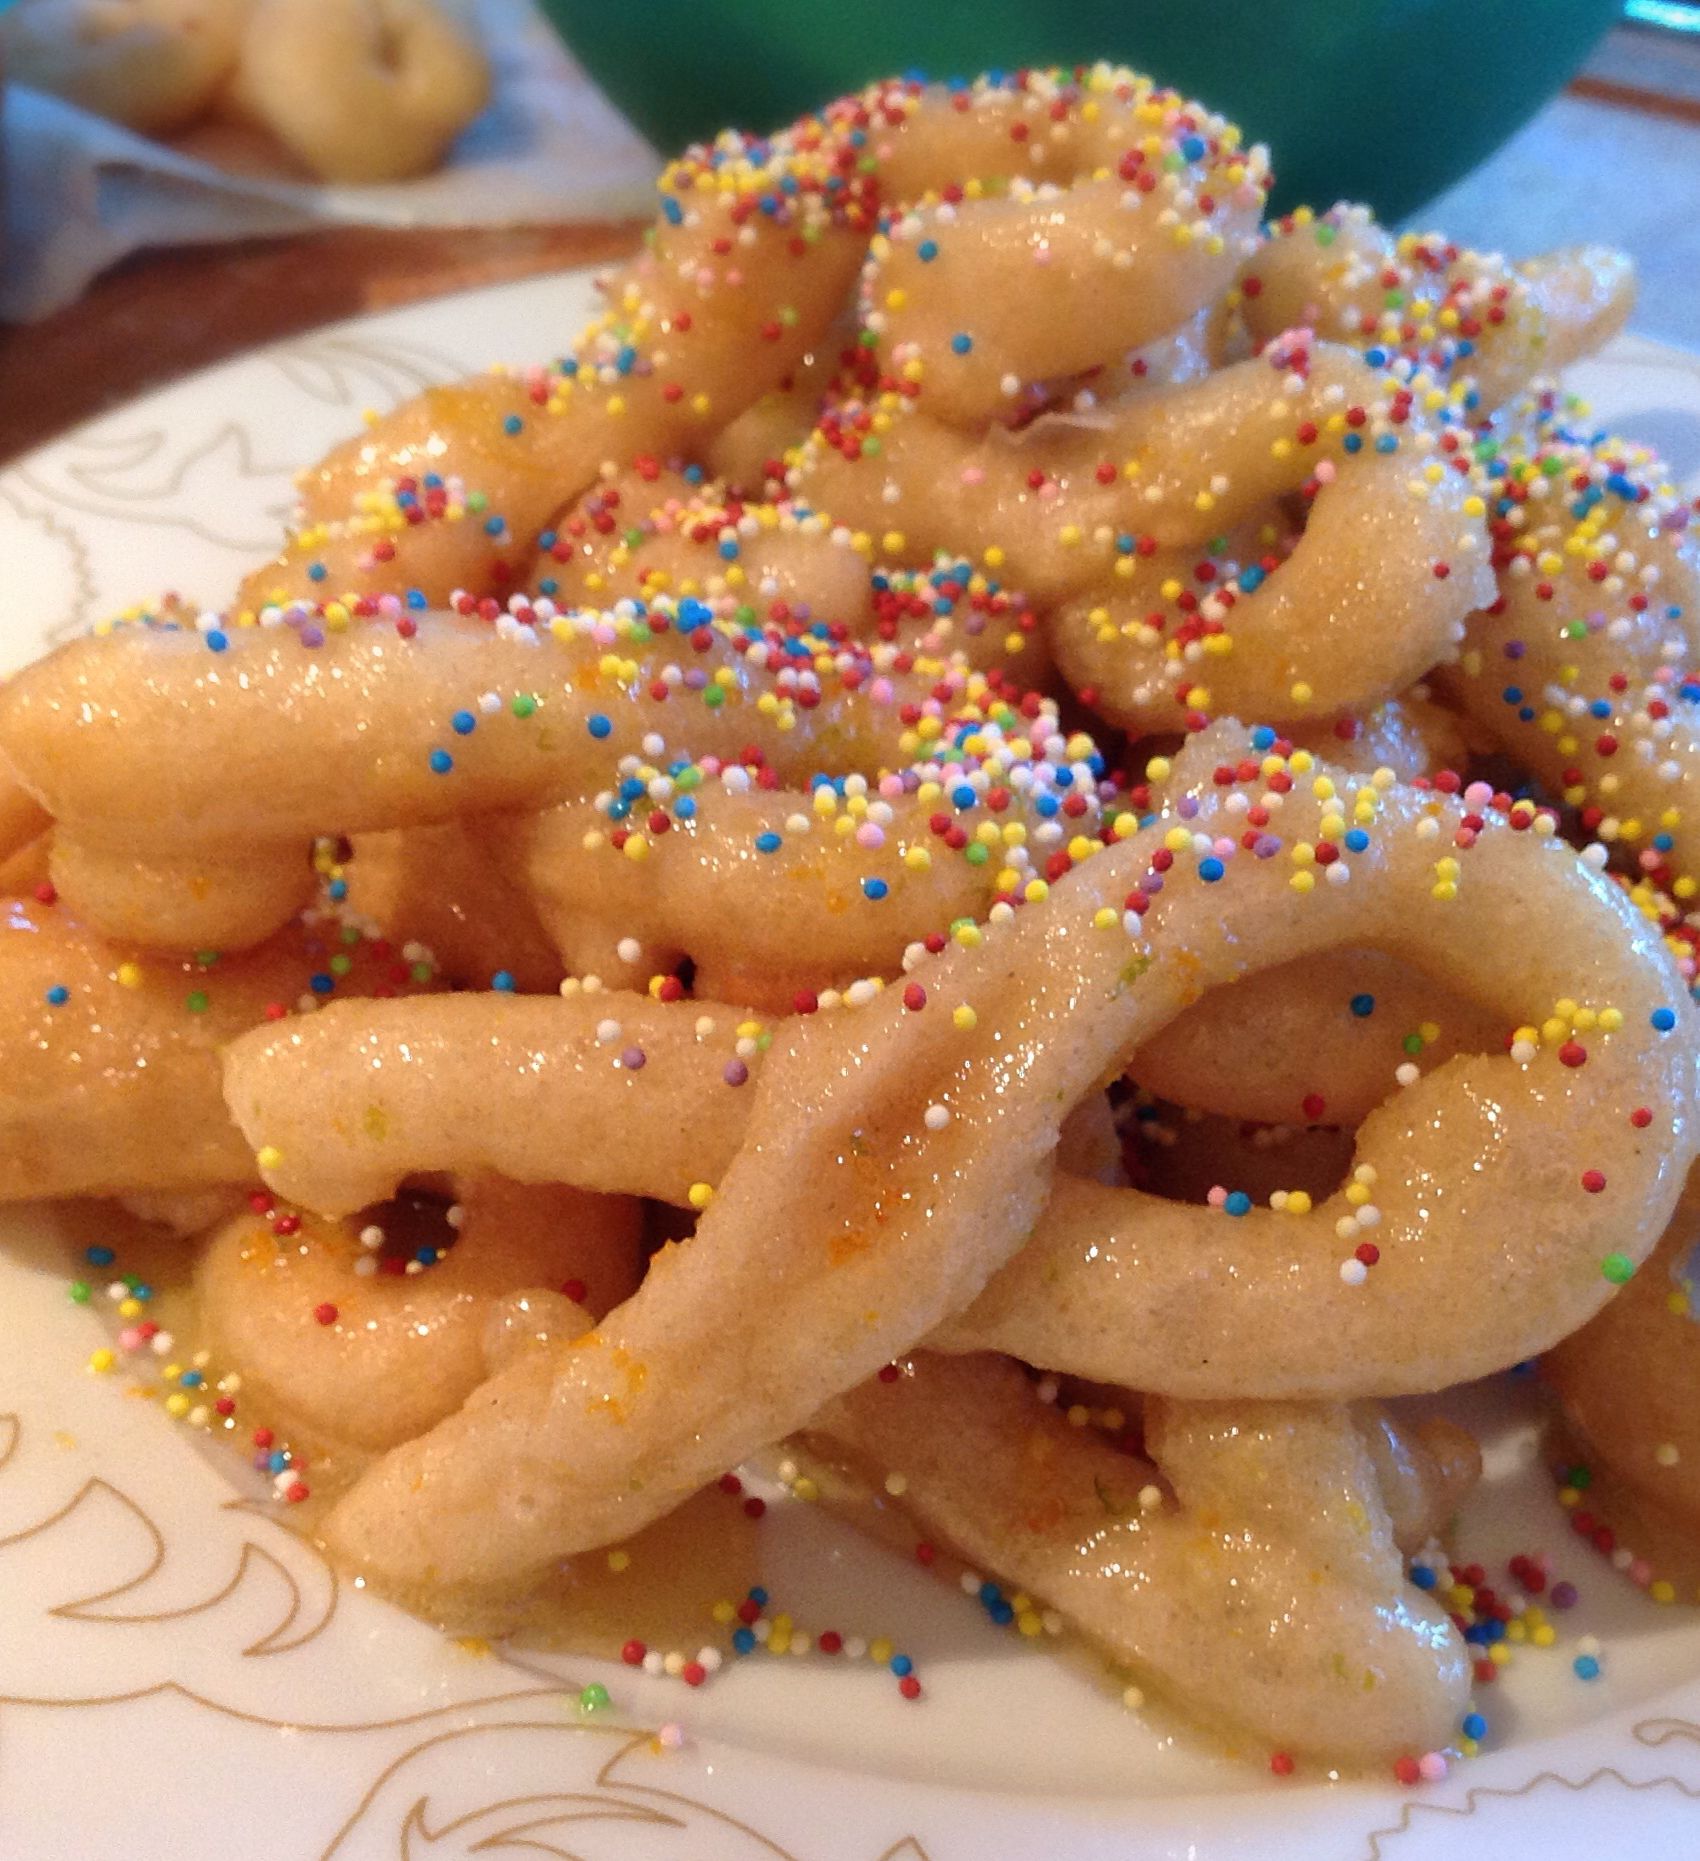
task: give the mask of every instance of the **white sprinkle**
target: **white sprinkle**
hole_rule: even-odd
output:
[[[376,1250],[382,1247],[385,1239],[385,1230],[376,1224],[369,1224],[360,1231],[359,1238],[361,1245],[368,1250]]]
[[[636,964],[642,958],[642,946],[636,939],[628,936],[620,939],[616,947],[616,953],[620,961],[628,965]]]
[[[927,1107],[924,1114],[924,1122],[928,1130],[936,1132],[941,1131],[951,1123],[951,1113],[947,1107],[941,1104],[932,1104]]]
[[[1410,1086],[1415,1084],[1421,1076],[1419,1068],[1411,1062],[1405,1062],[1395,1069],[1395,1081],[1402,1086]]]
[[[596,1037],[599,1044],[606,1045],[611,1044],[620,1039],[622,1032],[621,1023],[613,1019],[603,1019],[597,1026]]]
[[[1368,1267],[1361,1261],[1352,1256],[1342,1262],[1339,1269],[1339,1275],[1342,1282],[1349,1286],[1362,1286],[1368,1278]]]

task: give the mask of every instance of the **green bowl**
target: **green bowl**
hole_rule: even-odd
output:
[[[1107,58],[1142,69],[1223,112],[1271,148],[1277,178],[1276,207],[1365,200],[1386,220],[1403,217],[1474,166],[1564,84],[1621,9],[1621,0],[630,0],[540,0],[544,11],[588,70],[659,149],[670,154],[729,125],[765,132],[874,78],[917,71],[938,77]]]

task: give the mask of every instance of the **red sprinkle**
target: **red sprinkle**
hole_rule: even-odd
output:
[[[338,1307],[332,1302],[323,1302],[314,1307],[313,1315],[318,1323],[322,1326],[329,1326],[336,1322],[338,1315]]]

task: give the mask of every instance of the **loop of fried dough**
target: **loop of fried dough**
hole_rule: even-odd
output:
[[[1561,1336],[1602,1302],[1604,1234],[1633,1259],[1656,1238],[1693,1150],[1694,1055],[1688,1024],[1649,1025],[1676,993],[1676,979],[1652,932],[1566,848],[1501,826],[1478,835],[1469,874],[1437,849],[1447,804],[1421,792],[1366,790],[1363,837],[1341,882],[1292,888],[1339,796],[1326,770],[1288,800],[1280,862],[1209,837],[1227,794],[1203,773],[1218,742],[1202,741],[1168,816],[1059,882],[1049,903],[918,970],[915,985],[823,1020],[782,1023],[762,1072],[757,1118],[688,1245],[659,1261],[636,1296],[572,1351],[543,1354],[491,1381],[454,1418],[374,1469],[332,1517],[342,1551],[396,1577],[431,1566],[453,1581],[512,1575],[630,1528],[756,1445],[798,1426],[828,1398],[965,1307],[1040,1222],[1061,1116],[1208,988],[1352,941],[1387,949],[1476,994],[1487,991],[1523,1038],[1510,1056],[1450,1060],[1365,1125],[1357,1155],[1378,1200],[1383,1260],[1366,1286],[1340,1278],[1368,1197],[1345,1196],[1307,1213],[1180,1211],[1122,1323],[1070,1294],[1063,1270],[1083,1250],[1090,1279],[1109,1217],[1126,1210],[1143,1237],[1166,1212],[1109,1189],[1048,1262],[1033,1254],[1043,1299],[997,1295],[951,1341],[985,1343],[1009,1310],[1012,1350],[1109,1380],[1189,1394],[1253,1356],[1277,1393],[1348,1393],[1457,1381],[1459,1363]],[[227,1064],[232,1109],[286,1190],[321,1206],[327,1177],[369,1196],[375,1167],[362,1141],[290,1157],[295,1132],[322,1119],[329,1081],[301,1069],[299,1037],[238,1047]],[[344,1069],[345,1097],[419,1089],[368,1069],[370,1047]],[[1201,1270],[1212,1236],[1284,1264]],[[1534,949],[1518,948],[1530,896],[1547,899],[1557,930]],[[1274,1325],[1261,1302],[1298,1296],[1314,1322]],[[1591,1156],[1609,1173],[1610,1195],[1592,1194],[1575,1172]],[[635,1109],[652,1074],[647,1055],[620,1098]],[[1197,1324],[1175,1321],[1177,1292],[1205,1307]],[[505,1520],[496,1537],[464,1531],[472,1514]],[[1481,1299],[1481,1272],[1504,1275],[1506,1297]],[[1453,912],[1460,880],[1473,907]]]
[[[634,1291],[640,1275],[640,1213],[636,1202],[559,1187],[524,1187],[480,1176],[457,1189],[463,1220],[452,1246],[423,1271],[384,1273],[354,1224],[307,1217],[286,1237],[259,1214],[239,1214],[212,1236],[198,1258],[195,1277],[197,1309],[207,1343],[220,1365],[241,1375],[246,1396],[307,1440],[375,1454],[419,1434],[454,1411],[500,1360],[510,1322],[554,1339],[578,1337],[592,1322],[591,1309],[603,1311]]]
[[[1371,1762],[1446,1744],[1469,1690],[1468,1654],[1437,1602],[1408,1584],[1377,1473],[1373,1425],[1345,1408],[1250,1402],[1207,1404],[1147,1400],[1143,1422],[1149,1461],[1121,1452],[1041,1403],[1017,1366],[989,1355],[951,1359],[923,1353],[830,1403],[810,1427],[883,1478],[887,1468],[903,1472],[905,1504],[932,1538],[1057,1608],[1094,1642],[1191,1708],[1282,1748]]]

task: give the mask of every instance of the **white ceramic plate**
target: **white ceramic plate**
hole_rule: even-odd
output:
[[[1492,1724],[1484,1753],[1430,1788],[1270,1775],[1165,1737],[1067,1665],[992,1627],[978,1606],[792,1501],[772,1506],[765,1580],[802,1627],[892,1637],[916,1658],[927,1692],[911,1705],[870,1661],[752,1655],[699,1691],[616,1667],[466,1649],[338,1582],[234,1454],[208,1458],[190,1431],[83,1365],[104,1332],[65,1292],[76,1264],[50,1213],[8,1215],[0,1277],[0,1859],[21,1861],[453,1861],[495,1853],[641,1861],[1121,1861],[1162,1855],[1205,1861],[1354,1861],[1700,1854],[1700,1615],[1655,1607],[1569,1533],[1536,1450],[1537,1404],[1526,1383],[1470,1393],[1467,1405],[1489,1444],[1489,1480],[1464,1520],[1460,1549],[1502,1578],[1509,1554],[1544,1549],[1582,1591],[1554,1650],[1523,1649],[1480,1701]],[[588,304],[587,278],[569,275],[450,298],[252,354],[102,418],[0,473],[0,665],[16,664],[133,599],[171,587],[216,603],[273,543],[290,500],[288,475],[377,408],[496,357],[536,359],[567,341]],[[1603,419],[1657,443],[1685,474],[1700,474],[1700,360],[1631,337],[1577,376]],[[1585,1684],[1571,1665],[1582,1634],[1601,1638],[1602,1677]],[[613,1708],[588,1720],[575,1708],[580,1685],[602,1678]],[[671,1720],[689,1732],[682,1749],[658,1752],[647,1734]]]

